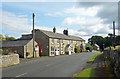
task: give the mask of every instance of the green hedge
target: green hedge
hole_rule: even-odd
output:
[[[116,46],[115,47],[115,48],[111,46],[110,47],[106,47],[105,50],[111,50],[109,49],[114,50],[120,50],[120,45]]]
[[[93,49],[93,47],[91,46],[86,46],[86,51],[88,47],[89,48],[91,53]]]

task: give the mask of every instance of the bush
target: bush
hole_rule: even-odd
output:
[[[72,50],[71,53],[74,53]]]
[[[2,55],[8,55],[10,53],[8,49],[6,49],[2,51]]]
[[[2,51],[2,55],[6,55],[15,54],[18,52],[16,50],[12,50],[12,48],[6,48],[8,49],[3,49]]]
[[[78,50],[75,46],[75,53],[78,53]]]
[[[105,50],[111,50],[109,49],[114,50],[120,50],[120,45],[116,46],[115,47],[115,48],[111,46],[110,47],[106,47]]]
[[[93,49],[93,47],[91,46],[86,46],[86,50],[88,50],[89,49],[91,53]]]
[[[69,52],[65,52],[67,56],[68,54],[69,56]]]

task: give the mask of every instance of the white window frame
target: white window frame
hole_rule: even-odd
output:
[[[55,48],[54,47],[51,47],[51,55],[54,55],[55,53]],[[52,49],[53,48],[53,51]]]
[[[59,51],[59,47],[57,47],[57,51]]]
[[[57,41],[57,44],[61,43],[60,42],[59,38]],[[59,42],[58,43],[58,41],[59,41]]]
[[[63,40],[61,40],[61,44],[63,44]]]
[[[63,52],[63,47],[61,47],[61,52]]]
[[[70,44],[70,40],[68,40],[68,44]]]

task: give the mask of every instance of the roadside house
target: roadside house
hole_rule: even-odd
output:
[[[20,40],[6,41],[0,41],[0,43],[2,46],[2,50],[10,48],[13,48],[11,49],[12,51],[16,50],[19,55],[19,57],[25,58],[29,58],[33,57],[33,39],[29,39],[25,40]],[[34,56],[38,57],[39,56],[39,46],[38,48],[36,41],[35,43],[35,48],[38,49],[38,51],[37,49],[34,53]]]
[[[68,52],[69,56],[72,52],[75,52],[75,48],[81,49],[80,48],[81,44],[83,48],[84,51],[85,49],[85,40],[77,36],[70,35],[68,34],[68,30],[64,30],[63,33],[64,34],[58,33],[56,33],[56,29],[54,26],[53,31],[54,32],[48,31],[37,29],[35,29],[35,40],[36,42],[41,44],[40,49],[41,49],[44,51],[40,54],[43,55],[51,56],[60,55],[67,54]],[[19,39],[28,39],[32,38],[32,34],[28,34],[26,35],[21,35],[23,36]]]
[[[96,44],[93,45],[93,50],[100,50],[100,47]]]

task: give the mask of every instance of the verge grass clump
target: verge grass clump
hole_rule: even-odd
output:
[[[87,79],[91,79],[93,77],[95,77],[94,73],[95,74],[93,69],[92,68],[88,68],[84,70],[79,73],[75,76],[75,79],[86,78]]]
[[[87,63],[94,62],[97,57],[102,54],[104,53],[102,52],[100,53],[99,53],[95,55],[87,61]]]

